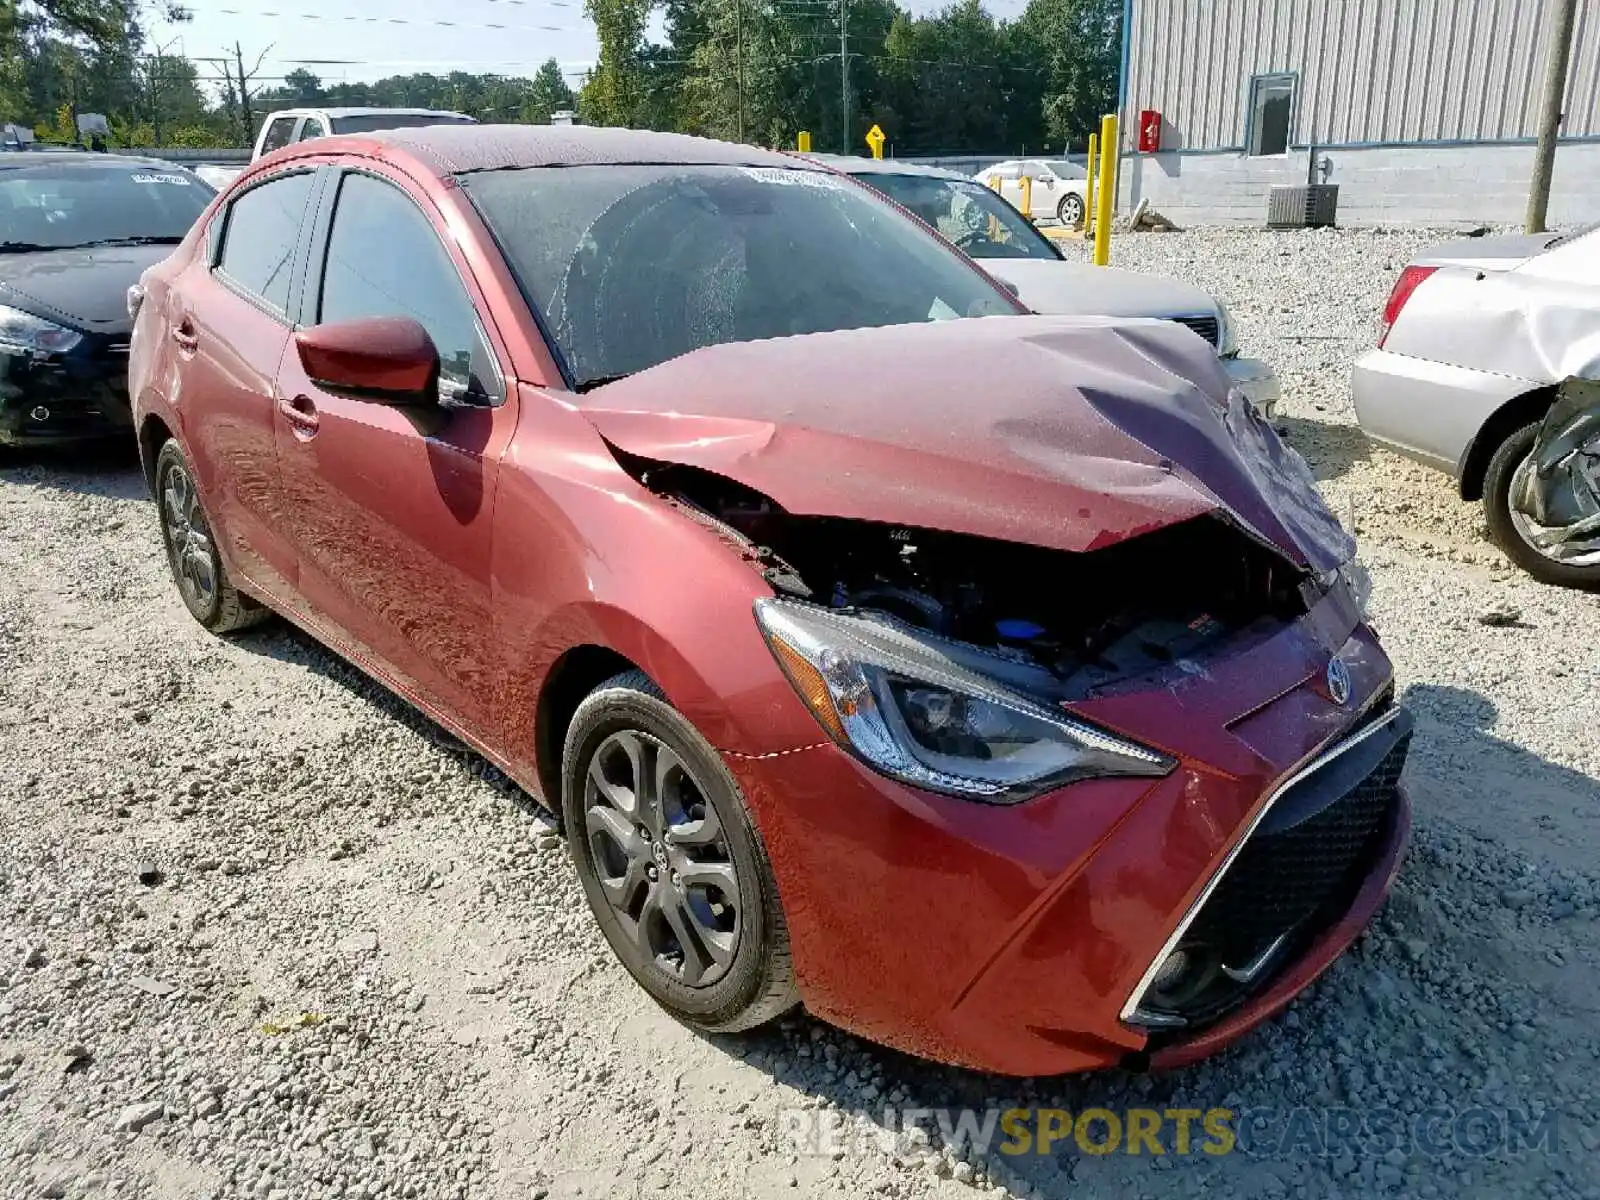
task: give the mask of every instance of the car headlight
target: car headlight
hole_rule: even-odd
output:
[[[1217,350],[1219,357],[1228,358],[1238,355],[1240,349],[1233,320],[1227,306],[1218,301],[1217,307],[1218,315],[1218,343]]]
[[[21,350],[30,353],[47,354],[70,350],[82,340],[82,334],[18,309],[0,305],[0,349]]]
[[[755,604],[755,617],[779,665],[824,729],[840,746],[880,772],[922,788],[993,803],[1015,803],[1046,790],[1090,776],[1165,776],[1177,765],[1172,758],[1072,718],[1062,712],[1018,694],[953,657],[953,645],[894,622],[792,601],[762,599]]]

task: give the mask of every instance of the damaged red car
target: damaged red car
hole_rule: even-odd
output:
[[[1364,615],[1364,584],[1352,541],[1320,501],[1306,466],[1257,418],[1199,337],[1172,323],[1032,317],[978,267],[898,209],[820,166],[743,146],[615,129],[443,127],[313,140],[264,157],[221,195],[180,248],[135,288],[131,381],[140,445],[178,593],[200,623],[222,634],[281,613],[431,716],[560,814],[589,906],[622,965],[671,1014],[706,1032],[749,1029],[796,1006],[878,1042],[951,1063],[1018,1075],[1180,1063],[1216,1049],[1285,1005],[1350,945],[1386,895],[1409,828],[1400,775],[1412,728]]]

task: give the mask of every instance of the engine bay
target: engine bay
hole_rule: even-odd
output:
[[[1078,554],[964,534],[851,519],[790,514],[762,494],[724,477],[692,467],[650,462],[617,455],[642,483],[695,518],[721,529],[779,593],[840,609],[876,614],[1050,673],[1065,699],[1176,663],[1199,661],[1231,635],[1264,621],[1276,626],[1308,611],[1308,574],[1230,523],[1208,514],[1097,550]]]

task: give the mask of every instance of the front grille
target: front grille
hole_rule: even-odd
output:
[[[1195,1026],[1211,1022],[1241,1002],[1349,906],[1391,830],[1399,802],[1399,781],[1410,745],[1412,721],[1406,710],[1389,707],[1374,720],[1358,721],[1343,748],[1283,789],[1228,864],[1175,945],[1189,964],[1173,979],[1141,996],[1138,1013],[1160,1025]]]
[[[1279,937],[1348,892],[1347,883],[1360,881],[1385,830],[1398,797],[1398,783],[1410,742],[1408,733],[1392,748],[1375,769],[1348,794],[1295,825],[1271,832],[1258,831],[1242,850],[1190,928],[1190,938],[1216,948],[1225,964],[1246,964]]]
[[[1213,316],[1179,316],[1171,319],[1176,323],[1183,325],[1204,339],[1213,346],[1217,345],[1219,336],[1219,323],[1217,318]]]

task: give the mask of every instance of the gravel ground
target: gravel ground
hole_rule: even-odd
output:
[[[651,1008],[593,930],[565,853],[525,799],[492,769],[304,638],[279,625],[224,643],[191,623],[167,579],[150,507],[128,462],[8,461],[0,472],[0,1196],[300,1197],[791,1196],[1181,1196],[1597,1196],[1600,960],[1600,664],[1600,598],[1542,588],[1506,567],[1445,479],[1368,447],[1351,422],[1347,366],[1370,341],[1387,286],[1425,234],[1205,232],[1120,238],[1118,263],[1190,277],[1233,304],[1246,349],[1275,363],[1285,379],[1288,436],[1310,457],[1340,514],[1353,518],[1376,581],[1376,617],[1420,723],[1409,778],[1417,808],[1414,846],[1391,901],[1365,939],[1285,1016],[1210,1063],[1169,1075],[1004,1081],[910,1061],[799,1017],[746,1039],[698,1039]],[[983,1152],[926,1114],[911,1135],[895,1112],[1016,1105],[1066,1109],[1230,1108],[1242,1133],[1234,1154],[1086,1154],[1069,1138],[1044,1155]],[[1495,1134],[1523,1117],[1549,1136],[1529,1150]],[[841,1136],[801,1141],[795,1131],[827,1125]],[[1519,614],[1509,626],[1479,620],[1492,607]]]

